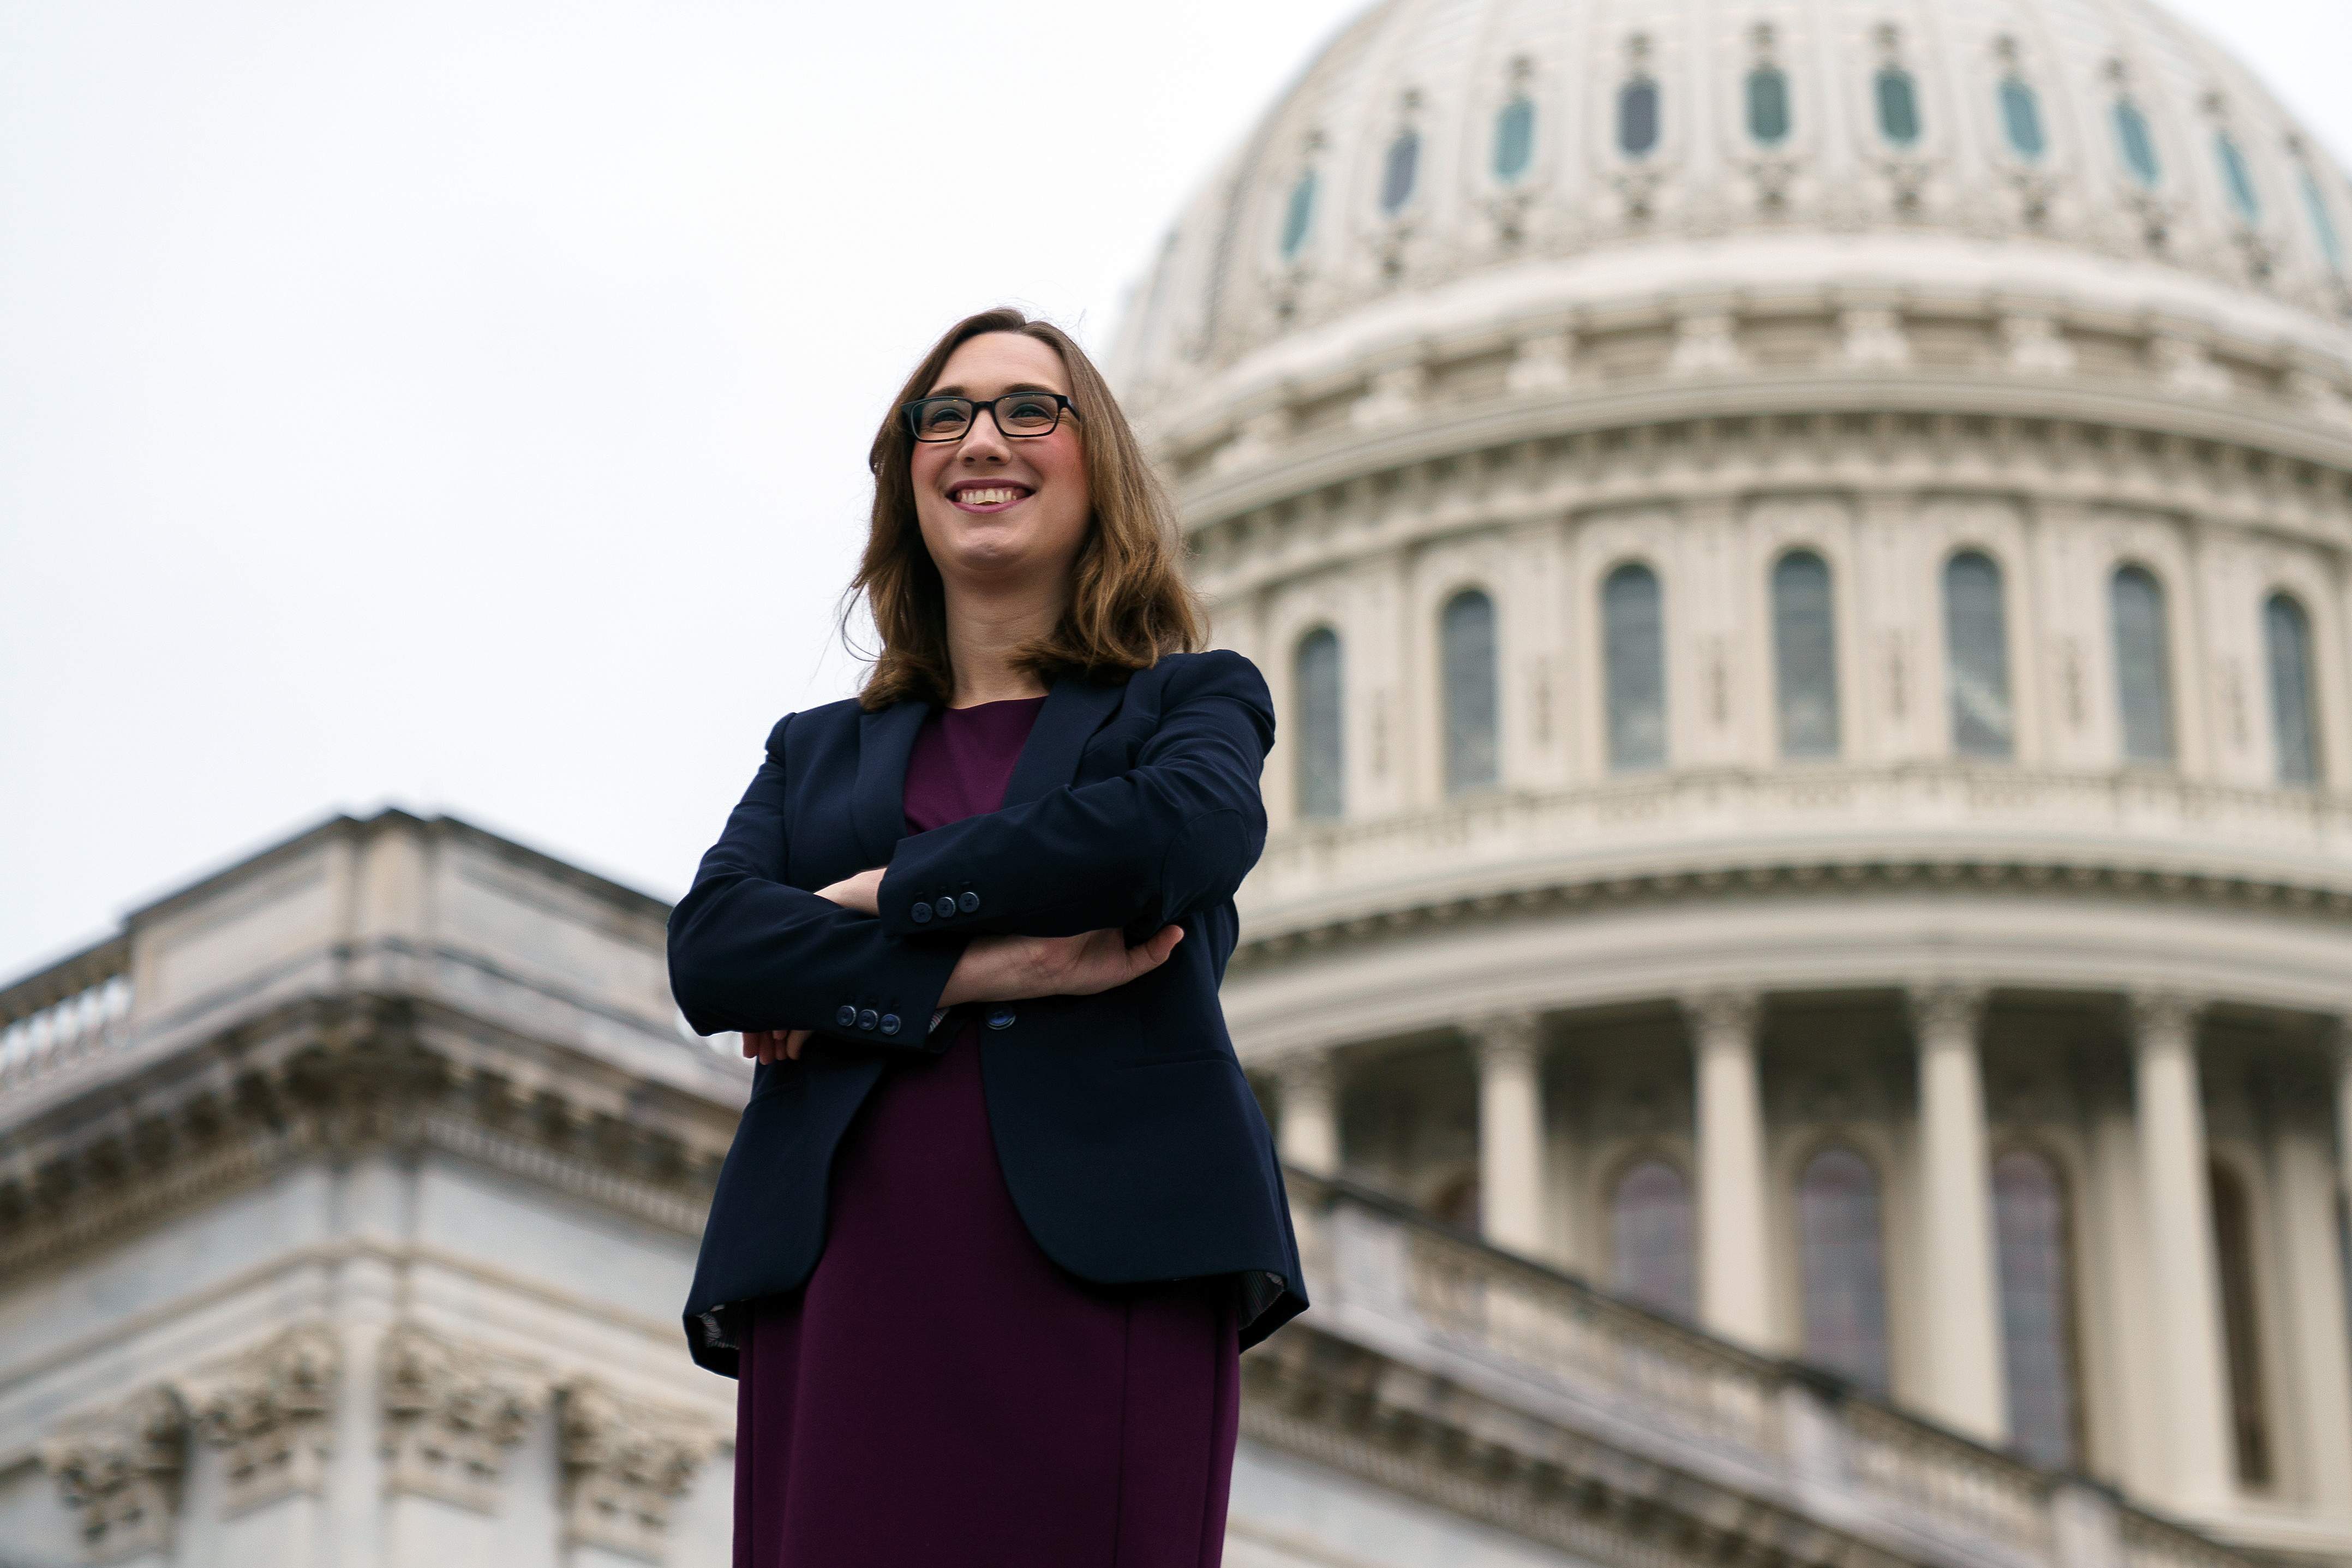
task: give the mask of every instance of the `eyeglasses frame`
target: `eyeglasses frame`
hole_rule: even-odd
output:
[[[997,397],[982,401],[958,395],[919,398],[900,405],[913,440],[925,444],[942,444],[961,441],[969,436],[982,410],[987,412],[999,435],[1006,439],[1034,439],[1054,434],[1065,415],[1078,418],[1074,401],[1068,395],[1046,391],[1034,390],[1002,394]],[[1050,398],[1056,406],[1055,424],[1044,431],[1025,433],[1008,432],[997,416],[996,405],[1004,400]],[[921,435],[917,412],[925,404],[945,401],[960,402],[971,405],[971,417],[963,429],[953,436],[928,437]]]

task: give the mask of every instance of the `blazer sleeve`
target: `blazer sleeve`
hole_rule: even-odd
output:
[[[892,936],[877,918],[857,913],[787,882],[786,717],[770,734],[765,760],[667,921],[667,958],[673,994],[691,1027],[704,1035],[742,1029],[809,1028],[835,1037],[883,1047],[923,1049],[943,989],[970,933],[938,933],[917,942]]]
[[[1258,781],[1274,737],[1275,714],[1265,679],[1246,658],[1223,650],[1203,655],[1170,678],[1159,726],[1139,749],[1135,765],[1117,778],[1056,789],[1018,806],[966,818],[898,841],[877,896],[883,926],[894,935],[909,936],[925,928],[915,909],[948,894],[977,904],[953,920],[958,932],[1056,936],[1120,926],[1136,941],[1207,904],[1230,898],[1263,851],[1267,826]]]

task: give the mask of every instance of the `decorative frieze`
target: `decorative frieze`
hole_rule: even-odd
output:
[[[188,1378],[186,1400],[198,1436],[226,1452],[226,1513],[234,1516],[292,1495],[321,1493],[331,1450],[342,1367],[341,1345],[330,1327],[314,1323],[291,1327],[262,1344]]]
[[[588,1544],[657,1564],[665,1562],[669,1513],[700,1467],[719,1447],[722,1437],[705,1419],[688,1413],[625,1399],[593,1380],[583,1379],[567,1384],[561,1392],[557,1447],[563,1470],[563,1529],[566,1544]]]
[[[102,1565],[146,1555],[167,1558],[172,1552],[188,1448],[188,1412],[176,1391],[161,1385],[146,1388],[115,1405],[67,1425],[42,1449],[43,1463],[56,1479],[62,1500],[78,1517],[86,1562]]]
[[[384,1490],[427,1496],[482,1512],[494,1511],[507,1453],[525,1434],[534,1415],[547,1401],[544,1383],[478,1349],[456,1343],[412,1325],[403,1325],[387,1335],[380,1354],[381,1449],[386,1463]]]

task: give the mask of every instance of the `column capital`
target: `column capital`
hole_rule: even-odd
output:
[[[2177,991],[2159,989],[2132,991],[2126,998],[2136,1045],[2147,1046],[2178,1040],[2193,1045],[2198,1022],[2208,1005],[2205,999]]]
[[[1702,1039],[1733,1034],[1752,1041],[1762,1010],[1762,993],[1752,989],[1723,988],[1685,993],[1676,999],[1691,1030]]]
[[[1973,1044],[1978,1034],[1989,993],[1987,986],[1954,981],[1913,983],[1905,993],[1913,1027],[1921,1045],[1963,1036]]]
[[[1463,1031],[1482,1066],[1534,1061],[1541,1045],[1541,1018],[1534,1011],[1508,1011],[1480,1016],[1465,1026]]]

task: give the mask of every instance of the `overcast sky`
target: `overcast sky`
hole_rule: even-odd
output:
[[[866,443],[878,410],[923,345],[957,314],[1007,300],[1052,313],[1097,350],[1167,217],[1356,0],[1043,0],[814,5],[804,0],[414,0],[400,5],[291,0],[0,0],[0,979],[105,932],[128,909],[326,816],[393,804],[459,816],[667,898],[680,892],[782,712],[848,694],[857,667],[834,645],[834,607],[861,538]],[[2352,151],[2348,0],[2171,0],[2257,68],[2339,156]]]

